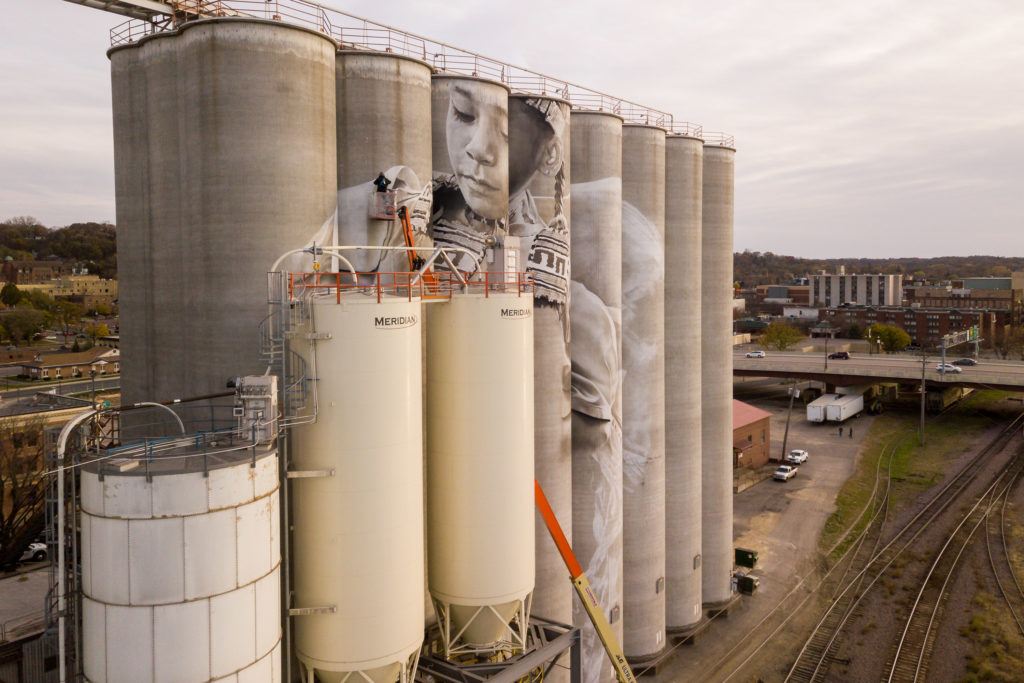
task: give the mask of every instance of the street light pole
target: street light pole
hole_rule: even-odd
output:
[[[827,373],[828,365],[828,343],[831,335],[825,337],[825,356],[824,369]]]
[[[91,401],[95,407],[95,376],[96,372],[94,369],[90,369],[91,389]]]

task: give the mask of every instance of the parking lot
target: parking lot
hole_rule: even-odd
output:
[[[732,670],[718,670],[722,657],[756,625],[813,568],[818,556],[817,544],[820,532],[835,507],[833,503],[839,490],[854,470],[860,446],[875,418],[864,414],[846,421],[841,439],[836,424],[808,423],[803,403],[795,401],[786,448],[806,450],[810,456],[794,478],[784,482],[768,478],[734,496],[734,546],[757,551],[759,560],[753,574],[759,577],[759,587],[754,595],[745,597],[727,618],[716,619],[695,642],[677,649],[673,660],[652,679],[659,683],[721,680]],[[781,457],[788,403],[777,396],[760,398],[747,397],[738,391],[737,398],[770,412],[772,457]]]

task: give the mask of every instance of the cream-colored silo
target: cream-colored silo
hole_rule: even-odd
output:
[[[338,292],[333,286],[303,304],[309,319],[298,327],[293,346],[305,359],[308,377],[316,383],[316,399],[307,406],[308,417],[316,420],[294,428],[290,467],[293,535],[291,573],[294,578],[293,627],[296,657],[323,682],[372,680],[379,683],[410,680],[424,633],[423,562],[421,315],[419,300],[384,293],[378,302],[377,290]]]
[[[428,547],[429,587],[438,615],[445,654],[521,647],[534,583],[533,420],[533,293],[518,293],[514,284],[510,292],[476,291],[455,294],[449,302],[431,305],[427,338]]]
[[[279,681],[281,668],[280,541],[277,450],[272,446],[258,445],[255,452],[246,446],[209,451],[206,456],[166,457],[134,463],[133,470],[101,461],[83,467],[81,500],[83,664],[86,680],[117,682],[240,680]]]

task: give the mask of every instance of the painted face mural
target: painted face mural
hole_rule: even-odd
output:
[[[508,192],[508,118],[506,93],[488,84],[478,84],[471,81],[464,81],[452,85],[446,128],[448,154],[456,181],[468,207],[482,218],[492,220],[503,218],[507,210]]]

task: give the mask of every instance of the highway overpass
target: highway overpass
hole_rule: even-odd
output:
[[[922,375],[922,357],[908,354],[886,355],[852,354],[848,360],[826,360],[825,354],[820,352],[781,352],[765,351],[766,358],[746,358],[744,353],[756,347],[747,346],[733,353],[734,376],[745,376],[795,378],[802,380],[814,380],[838,386],[864,384],[877,382],[920,383]],[[1017,361],[979,360],[977,366],[963,366],[962,372],[941,374],[935,367],[941,362],[941,356],[929,355],[924,358],[924,373],[927,386],[933,388],[955,385],[1024,392],[1024,362]],[[948,362],[960,356],[949,356]]]

